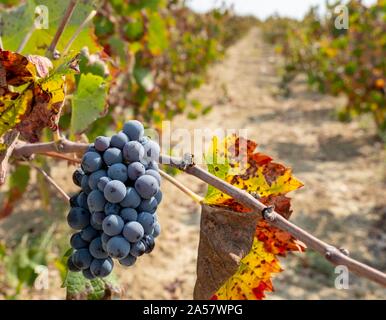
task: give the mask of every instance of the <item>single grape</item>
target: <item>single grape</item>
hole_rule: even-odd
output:
[[[104,208],[105,214],[106,215],[119,215],[121,208],[121,206],[119,204],[107,202]]]
[[[116,236],[112,238],[107,242],[106,246],[109,256],[114,258],[121,259],[125,257],[129,254],[131,248],[130,243],[121,236]]]
[[[84,175],[82,179],[81,184],[82,191],[88,195],[92,190],[89,185],[88,183],[89,177],[86,175]]]
[[[138,207],[141,201],[141,198],[135,189],[136,188],[130,187],[128,187],[124,198],[120,203],[121,206],[124,207],[134,208]]]
[[[102,136],[98,136],[95,140],[94,146],[95,144],[95,148],[97,151],[104,152],[110,145],[110,140],[112,140],[108,137]]]
[[[162,200],[162,192],[160,188],[158,191],[154,196],[154,197],[157,201],[158,204],[160,204]]]
[[[129,254],[129,255],[124,258],[119,260],[119,263],[124,266],[128,267],[134,265],[137,259],[137,258]]]
[[[72,179],[74,184],[80,187],[81,185],[81,181],[84,175],[83,169],[79,168],[77,169],[73,172]]]
[[[78,205],[78,200],[77,202],[78,196],[80,194],[76,194],[72,196],[71,196],[69,201],[70,205],[71,208],[79,206]]]
[[[129,138],[131,140],[138,140],[143,136],[144,132],[144,128],[141,122],[140,122],[136,120],[130,120],[124,124],[123,131]]]
[[[90,266],[90,270],[92,274],[96,277],[105,277],[109,275],[112,272],[114,264],[112,259],[109,256],[108,258],[102,259],[94,259],[91,264]]]
[[[89,211],[79,207],[75,207],[70,210],[70,211],[67,217],[67,221],[70,227],[76,230],[79,230],[85,228],[89,223],[90,219],[90,215]]]
[[[88,196],[87,198],[87,202],[90,212],[94,212],[103,211],[106,203],[106,200],[103,193],[101,191],[97,190],[93,190]]]
[[[127,166],[122,163],[117,163],[110,166],[107,172],[108,176],[113,180],[118,180],[124,183],[125,182],[126,182],[128,175],[128,171]]]
[[[149,235],[145,235],[141,241],[144,244],[145,248],[145,253],[149,253],[154,249],[155,245],[154,236]]]
[[[143,157],[145,153],[144,146],[143,148],[142,144],[137,141],[130,141],[125,144],[123,148],[123,157],[125,161],[130,162],[135,162],[139,161],[144,158]]]
[[[154,225],[154,229],[152,234],[154,238],[158,237],[159,236],[161,231],[161,227],[158,221],[156,221]]]
[[[101,211],[97,212],[92,213],[91,217],[91,221],[93,221],[98,224],[102,224],[103,221],[106,216],[105,212]]]
[[[144,254],[146,250],[145,244],[141,241],[139,241],[131,245],[130,254],[131,255],[137,257],[138,257]]]
[[[144,230],[143,226],[139,223],[135,221],[133,221],[126,223],[124,226],[122,234],[128,241],[134,243],[140,240],[144,235]]]
[[[145,154],[145,158],[148,164],[151,161],[157,161],[159,160],[160,152],[160,147],[158,143],[152,140],[149,140],[144,146]]]
[[[78,206],[84,209],[88,210],[87,198],[87,194],[83,192],[80,192],[77,199]]]
[[[105,176],[103,177],[101,177],[98,181],[97,185],[98,189],[102,192],[104,192],[104,189],[108,182],[112,181],[111,180],[109,177]]]
[[[94,229],[91,225],[89,225],[80,232],[81,238],[85,241],[90,242],[99,235],[99,234],[98,230]]]
[[[149,169],[147,170],[146,170],[145,174],[153,176],[157,181],[159,186],[161,185],[161,176],[158,171],[157,171],[153,169]]]
[[[86,241],[81,238],[81,236],[80,232],[77,232],[72,235],[70,239],[70,244],[72,248],[76,249],[87,248],[89,244],[90,243]]]
[[[106,200],[112,203],[118,203],[122,201],[125,198],[127,191],[126,187],[121,181],[117,180],[113,180],[109,182],[108,182],[104,189],[104,196]]]
[[[90,173],[98,170],[102,168],[103,161],[102,160],[101,156],[96,152],[90,151],[85,153],[82,159],[82,168],[86,173]]]
[[[137,222],[139,222],[142,226],[145,232],[145,234],[152,234],[154,227],[155,221],[154,216],[150,213],[146,212],[142,212],[138,214]]]
[[[90,265],[92,261],[92,257],[88,249],[87,248],[83,248],[74,252],[72,256],[72,261],[74,265],[78,268],[82,270],[89,268]]]
[[[132,221],[136,221],[138,216],[137,212],[135,209],[131,208],[125,208],[121,210],[120,215],[121,217],[125,223]]]
[[[93,239],[90,244],[89,247],[90,254],[95,258],[100,259],[106,259],[108,256],[107,252],[103,249],[101,237],[96,237],[98,238]]]
[[[104,162],[109,166],[115,163],[121,163],[122,161],[122,152],[119,148],[111,147],[113,148],[109,148],[104,152],[103,157]]]
[[[138,211],[142,212],[143,211],[151,213],[153,213],[156,211],[158,204],[157,199],[156,201],[155,197],[153,197],[149,199],[143,199],[138,207]]]
[[[145,174],[140,177],[136,180],[135,185],[134,185],[136,190],[141,197],[145,199],[149,199],[155,195],[158,192],[159,188],[158,181],[152,176]]]
[[[129,178],[130,179],[134,181],[141,176],[145,174],[145,168],[143,164],[139,162],[133,162],[127,166],[127,174]]]
[[[128,136],[123,132],[122,131],[116,134],[111,137],[111,141],[110,145],[117,148],[122,149],[126,142],[130,141],[129,140]]]
[[[119,234],[121,233],[124,226],[124,222],[122,218],[120,216],[116,215],[108,215],[103,221],[102,226],[104,233],[105,233],[110,236],[114,236]]]
[[[159,171],[159,167],[157,162],[158,160],[157,158],[157,161],[154,161],[154,160],[147,163],[146,169],[150,169],[154,170]]]
[[[67,267],[69,271],[73,272],[77,272],[81,271],[81,269],[74,265],[72,258],[72,256],[70,256],[67,261]]]
[[[89,268],[82,270],[82,273],[85,278],[89,280],[92,280],[96,278],[96,276],[94,276]]]
[[[88,178],[88,184],[90,188],[90,189],[94,190],[97,189],[97,185],[99,181],[99,179],[107,175],[107,172],[104,170],[100,170],[93,172]]]

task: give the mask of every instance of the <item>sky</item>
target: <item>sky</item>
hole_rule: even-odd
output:
[[[223,2],[227,5],[234,4],[235,10],[237,14],[244,15],[251,14],[256,16],[261,19],[265,19],[276,12],[283,16],[287,16],[300,19],[308,10],[311,5],[318,5],[323,9],[326,0],[187,0],[188,5],[193,9],[199,12],[204,12],[209,10],[214,7],[220,7]],[[363,3],[368,4],[375,3],[377,0],[364,0]]]

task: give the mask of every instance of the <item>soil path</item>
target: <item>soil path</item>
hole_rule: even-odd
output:
[[[293,193],[293,221],[321,238],[338,246],[345,246],[355,257],[386,271],[386,235],[385,152],[368,121],[345,124],[337,121],[333,111],[345,101],[311,92],[300,78],[291,85],[292,93],[289,98],[282,98],[277,94],[280,81],[278,72],[281,61],[274,53],[273,48],[265,44],[258,29],[253,29],[249,34],[229,49],[225,59],[210,70],[209,81],[191,95],[207,105],[212,105],[214,109],[210,113],[195,120],[188,120],[183,115],[172,120],[172,129],[185,128],[190,130],[206,128],[211,129],[248,129],[248,138],[258,141],[260,150],[272,156],[278,161],[292,167],[295,175],[304,182],[305,187]],[[156,248],[151,255],[142,257],[132,269],[117,269],[125,290],[125,299],[191,299],[194,285],[199,230],[200,208],[168,182],[163,181],[164,198],[159,214],[163,229]],[[312,252],[300,255],[292,255],[282,260],[285,271],[274,278],[276,292],[269,295],[269,299],[331,299],[386,298],[386,290],[350,275],[349,290],[338,290],[334,288],[335,271],[323,258]],[[177,178],[197,193],[204,195],[206,190],[205,184],[185,175],[178,175]]]

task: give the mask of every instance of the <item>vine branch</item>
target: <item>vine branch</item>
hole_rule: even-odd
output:
[[[347,256],[347,251],[343,249],[339,249],[321,240],[289,221],[273,210],[273,208],[266,206],[250,194],[245,191],[238,188],[215,176],[194,164],[194,162],[186,159],[181,159],[165,155],[161,155],[158,161],[162,164],[177,168],[209,184],[235,199],[236,201],[253,210],[251,214],[258,215],[260,219],[264,219],[271,225],[289,233],[295,238],[303,242],[310,248],[318,252],[334,265],[344,265],[352,272],[379,284],[386,287],[386,274],[376,269]],[[18,158],[25,156],[29,157],[35,153],[43,154],[48,152],[71,153],[82,153],[87,149],[88,145],[84,143],[76,143],[63,139],[57,143],[53,142],[32,144],[17,144],[14,149],[12,155]]]
[[[48,46],[47,53],[48,53],[52,55],[54,52],[58,42],[60,38],[64,31],[64,30],[72,15],[76,6],[78,0],[71,0],[65,12],[62,20],[49,47]]]

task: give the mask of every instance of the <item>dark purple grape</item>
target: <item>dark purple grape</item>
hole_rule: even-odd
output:
[[[110,145],[117,148],[122,149],[123,147],[129,140],[128,136],[123,132],[122,131],[112,136],[111,139]]]
[[[84,175],[83,169],[79,168],[77,169],[73,172],[72,179],[74,184],[80,187],[81,185],[81,181]]]
[[[131,221],[131,222],[126,223],[123,229],[122,233],[123,235],[129,242],[134,243],[140,240],[144,235],[144,230],[143,226],[139,223],[135,221]]]
[[[121,206],[124,207],[134,208],[138,207],[141,201],[141,198],[135,189],[136,188],[128,187],[124,198],[120,203]]]
[[[89,223],[90,219],[90,215],[89,211],[79,207],[75,207],[70,210],[70,211],[67,217],[67,221],[70,227],[76,230],[79,230],[85,228]]]
[[[122,152],[119,148],[111,147],[113,148],[109,148],[104,152],[103,157],[104,162],[109,166],[114,164],[117,163],[121,163],[123,159],[122,156]]]
[[[159,189],[159,185],[157,180],[153,176],[145,174],[140,177],[136,180],[135,185],[134,185],[136,190],[141,197],[145,199],[149,199],[155,195],[158,191]]]
[[[144,128],[141,122],[140,122],[136,120],[130,120],[124,124],[123,131],[128,137],[131,140],[138,140],[143,136],[144,132]]]
[[[96,138],[95,141],[94,146],[95,144],[95,149],[98,151],[103,152],[108,149],[108,148],[110,145],[110,137],[100,136]]]
[[[98,170],[102,168],[103,161],[99,153],[91,151],[92,152],[86,152],[83,157],[82,160],[82,168],[86,173],[90,173]]]
[[[125,183],[128,177],[128,170],[127,166],[122,163],[117,163],[110,166],[107,172],[107,175],[113,180],[118,180],[124,183]]]
[[[118,203],[122,201],[125,198],[127,190],[126,187],[121,181],[117,180],[113,180],[109,182],[108,182],[104,189],[104,196],[106,200],[112,203]]]
[[[133,162],[127,166],[127,172],[128,178],[134,181],[141,176],[145,174],[145,168],[143,164],[139,162]]]
[[[142,144],[137,141],[130,141],[125,144],[123,148],[123,157],[125,161],[130,162],[137,162],[142,160],[145,153],[144,146],[143,148]]]

